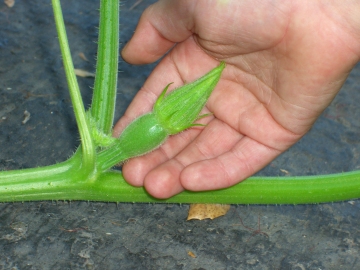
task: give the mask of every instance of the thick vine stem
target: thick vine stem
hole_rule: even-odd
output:
[[[41,168],[43,172],[39,171],[35,173],[34,169],[11,172],[12,176],[0,172],[0,202],[7,202],[43,200],[85,200],[111,202],[176,203],[208,203],[231,204],[309,204],[341,201],[355,199],[360,197],[359,171],[337,174],[300,177],[252,177],[230,188],[220,190],[197,192],[185,191],[167,200],[162,200],[152,197],[141,187],[133,187],[126,183],[119,171],[107,171],[99,175],[96,181],[90,182],[74,181],[76,177],[83,177],[77,165],[81,160],[71,160],[71,162],[65,162],[55,171],[50,172],[50,168]],[[51,173],[46,176],[46,170]]]

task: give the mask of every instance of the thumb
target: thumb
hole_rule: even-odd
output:
[[[182,42],[192,35],[193,22],[192,18],[192,14],[193,1],[186,1],[169,0],[165,1],[160,1],[150,6],[145,10],[140,19],[137,27],[133,36],[120,53],[125,61],[132,64],[145,64],[154,62],[160,58],[177,43]]]

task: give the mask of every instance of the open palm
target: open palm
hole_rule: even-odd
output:
[[[158,149],[144,156],[132,159],[123,166],[123,174],[130,184],[145,187],[149,193],[158,198],[165,198],[175,195],[185,189],[197,191],[229,187],[254,174],[301,138],[311,127],[317,118],[336,95],[353,66],[359,61],[360,49],[360,16],[358,4],[354,2],[354,8],[341,9],[316,1],[239,1],[174,0],[157,2],[145,11],[133,37],[122,52],[123,58],[129,63],[144,64],[156,61],[169,51],[152,73],[124,115],[115,127],[115,137],[135,117],[151,110],[157,97],[168,82],[174,82],[173,88],[196,79],[224,60],[227,64],[221,79],[204,109],[214,115],[201,120],[207,125],[203,128],[193,128],[172,137]]]

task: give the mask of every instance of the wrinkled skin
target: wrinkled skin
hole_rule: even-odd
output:
[[[170,50],[155,69],[137,95],[124,115],[115,126],[114,135],[118,136],[127,124],[136,117],[150,110],[164,87],[170,82],[174,82],[172,88],[197,79],[224,60],[227,64],[220,81],[203,111],[214,115],[201,120],[207,127],[190,129],[172,137],[158,149],[146,155],[132,159],[123,166],[123,173],[128,182],[135,186],[144,186],[151,195],[160,198],[168,198],[186,189],[195,191],[225,188],[240,182],[258,171],[300,139],[311,127],[317,118],[335,97],[350,71],[359,60],[360,52],[360,1],[299,1],[181,0],[163,0],[149,7],[142,16],[134,35],[121,53],[126,62],[133,64],[147,64],[157,60]]]

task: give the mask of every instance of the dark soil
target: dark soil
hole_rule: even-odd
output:
[[[221,269],[360,269],[360,201],[355,201],[316,205],[280,206],[233,206],[226,216],[214,220],[186,221],[188,205],[94,203],[90,202],[50,202],[0,203],[0,269]],[[0,145],[0,171],[48,165],[67,159],[80,143],[68,93],[54,26],[50,0],[17,0],[12,9],[0,2]],[[311,130],[301,141],[259,173],[264,175],[305,175],[333,173],[360,169],[360,153],[360,65],[353,70],[340,93]],[[79,0],[75,1],[63,0],[62,4],[75,67],[94,72],[95,66],[99,1]],[[120,65],[117,118],[121,115],[154,66],[131,66],[122,61]],[[130,10],[136,0],[127,0],[121,5],[121,47],[128,41],[142,12],[152,1],[144,1]],[[86,104],[90,104],[91,90],[94,78],[78,78]],[[30,120],[22,125],[25,109],[31,114]],[[89,61],[82,60],[78,55],[83,52]],[[188,256],[189,250],[197,257]]]

